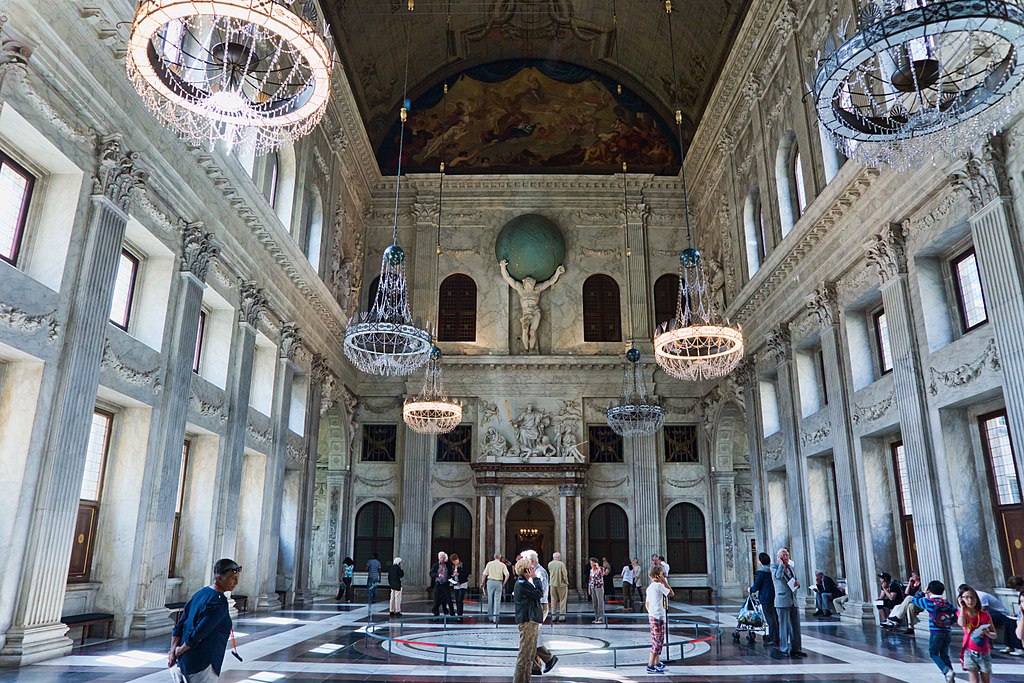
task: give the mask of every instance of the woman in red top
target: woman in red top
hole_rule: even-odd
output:
[[[605,612],[604,607],[605,581],[606,570],[600,563],[597,558],[591,557],[589,561],[591,566],[588,584],[588,591],[593,604],[595,616],[593,623],[597,624],[604,623]]]
[[[991,641],[995,634],[991,617],[987,611],[982,608],[980,599],[975,589],[967,587],[961,593],[958,599],[958,623],[963,629],[963,641],[960,658],[964,670],[968,673],[971,683],[989,683],[991,679]]]

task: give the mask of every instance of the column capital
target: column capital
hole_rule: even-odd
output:
[[[948,177],[954,191],[967,194],[972,212],[978,212],[997,197],[1009,194],[1009,184],[1006,169],[1002,136],[991,136],[983,143],[978,151],[970,150],[964,153],[958,166]]]
[[[240,298],[239,309],[239,322],[247,324],[255,328],[259,317],[268,303],[264,290],[258,286],[255,281],[241,281],[239,288],[239,294]]]
[[[93,194],[106,197],[127,214],[132,191],[144,191],[144,185],[149,177],[148,172],[136,165],[140,157],[138,153],[123,149],[120,134],[115,134],[101,138],[97,149],[98,165],[97,173],[93,185]]]
[[[422,202],[417,200],[412,207],[412,214],[415,222],[419,224],[436,225],[439,217],[439,204]]]
[[[500,497],[503,492],[503,486],[499,485],[477,485],[474,487],[477,495],[487,497]]]
[[[570,484],[559,484],[558,487],[559,495],[562,497],[567,497],[582,496],[584,492],[584,485],[576,483]]]
[[[766,357],[777,366],[789,360],[791,353],[790,334],[787,326],[783,324],[779,324],[768,331],[765,336],[766,350]]]
[[[180,272],[189,272],[201,281],[205,282],[211,259],[219,254],[220,248],[212,233],[205,231],[203,222],[187,222],[181,221],[182,241],[182,250],[180,266]]]
[[[806,306],[809,311],[817,320],[820,327],[826,328],[838,324],[839,314],[837,290],[834,282],[827,281],[821,284],[808,299]]]
[[[755,390],[758,379],[754,359],[752,356],[745,356],[737,366],[732,375],[738,385],[746,390]]]
[[[302,336],[300,330],[294,323],[288,322],[283,322],[281,328],[279,344],[279,359],[291,361],[294,360],[302,345]]]
[[[868,263],[876,268],[881,284],[885,283],[899,275],[907,273],[906,244],[906,227],[900,223],[889,223],[864,246]]]
[[[631,224],[646,225],[651,213],[651,209],[648,203],[641,201],[634,205],[630,205],[626,212],[626,217],[627,223]]]

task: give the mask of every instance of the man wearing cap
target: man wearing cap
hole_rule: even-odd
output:
[[[237,586],[242,567],[232,560],[225,558],[215,562],[213,582],[197,591],[186,604],[172,632],[172,641],[168,656],[168,667],[177,666],[187,683],[208,683],[216,681],[219,677],[227,643],[232,627],[226,594],[230,592]]]

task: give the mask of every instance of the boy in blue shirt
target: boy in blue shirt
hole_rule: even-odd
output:
[[[919,593],[913,597],[913,601],[916,606],[928,613],[930,634],[929,643],[929,655],[946,678],[947,683],[956,680],[949,654],[949,650],[951,637],[950,632],[951,626],[957,616],[954,607],[944,599],[945,586],[941,581],[933,580],[928,585],[923,594]]]

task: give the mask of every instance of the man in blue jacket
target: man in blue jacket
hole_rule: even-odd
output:
[[[762,552],[757,556],[761,566],[755,574],[754,582],[750,589],[750,593],[756,594],[758,600],[761,604],[764,617],[768,627],[768,631],[765,640],[765,644],[778,644],[779,623],[775,607],[775,590],[770,568],[771,558],[767,553]]]
[[[219,677],[228,639],[232,628],[226,594],[236,588],[242,567],[232,560],[227,558],[216,561],[213,582],[197,591],[186,604],[172,632],[172,642],[168,657],[168,668],[177,664],[187,683],[214,683]]]

